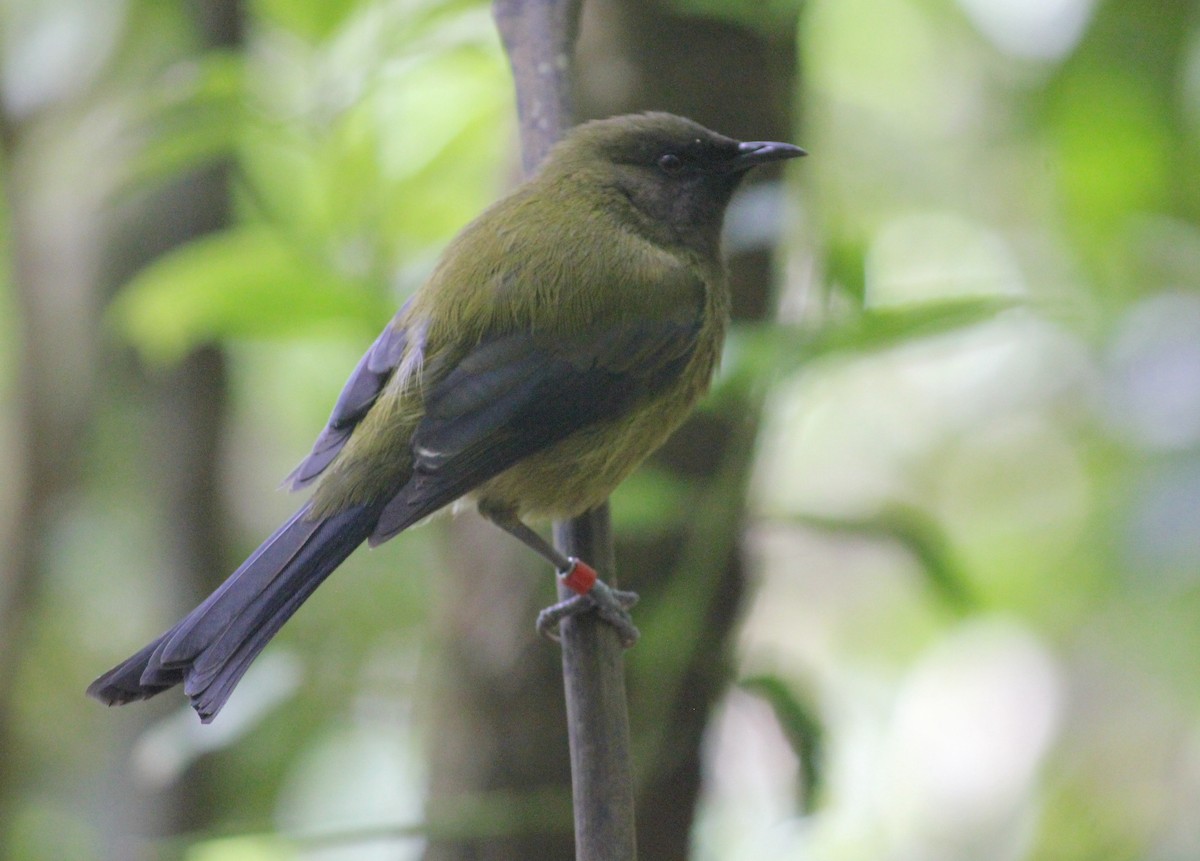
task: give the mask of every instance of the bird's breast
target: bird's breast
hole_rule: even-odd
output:
[[[621,413],[582,428],[544,450],[525,459],[479,487],[469,499],[515,510],[523,519],[561,519],[574,516],[603,503],[619,484],[681,425],[708,387],[719,357],[725,322],[717,317],[701,327],[691,357],[680,374],[655,393],[636,402]]]

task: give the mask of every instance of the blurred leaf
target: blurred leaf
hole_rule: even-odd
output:
[[[864,352],[888,349],[909,341],[942,334],[988,321],[1001,312],[1024,304],[1023,300],[1010,297],[973,297],[865,310],[817,329],[770,323],[741,324],[733,327],[727,342],[725,356],[714,394],[718,398],[733,395],[792,371],[822,355],[840,352]]]
[[[235,53],[221,51],[212,51],[195,60],[177,63],[166,71],[144,97],[141,105],[146,114],[141,131],[147,139],[141,150],[129,165],[127,182],[135,184],[174,176],[208,160],[232,155],[242,120],[243,63]]]
[[[740,687],[764,700],[770,705],[781,728],[796,754],[801,770],[803,809],[804,813],[812,813],[817,807],[824,785],[825,747],[825,732],[815,707],[804,701],[778,676],[760,675],[741,680]]]
[[[387,299],[340,278],[328,268],[313,265],[313,261],[268,228],[245,226],[217,233],[183,246],[160,258],[136,275],[114,302],[110,315],[123,334],[150,362],[163,363],[175,361],[192,348],[204,342],[232,337],[269,337],[313,330],[338,320],[370,324],[372,328],[382,324],[392,310]]]
[[[1173,188],[1169,178],[1174,155],[1165,97],[1152,80],[1109,65],[1094,64],[1078,68],[1061,83],[1048,129],[1057,146],[1059,176],[1073,226],[1086,234],[1093,243],[1110,241],[1113,227],[1122,223],[1130,213],[1161,210]]]
[[[647,464],[636,471],[619,486],[611,498],[614,530],[632,535],[650,535],[657,534],[677,526],[687,518],[687,501],[691,489],[686,482],[661,469],[656,469],[653,464]]]
[[[295,853],[289,841],[282,837],[273,835],[253,835],[249,836],[223,837],[198,842],[188,847],[183,855],[184,861],[286,861],[295,857]]]
[[[832,235],[824,253],[827,278],[830,284],[836,285],[860,307],[865,303],[866,291],[866,262],[867,250],[865,242],[860,238],[852,239],[846,235]]]
[[[944,531],[936,520],[916,507],[900,503],[892,503],[874,515],[860,518],[846,517],[830,517],[812,514],[797,514],[786,519],[826,531],[856,534],[890,539],[902,545],[920,564],[927,583],[938,598],[958,615],[977,608],[978,602],[953,557],[949,543]]]
[[[356,0],[258,0],[253,4],[258,15],[314,42],[330,36],[344,21],[362,5]]]
[[[332,238],[346,270],[394,282],[399,273],[427,271],[430,254],[495,198],[505,178],[500,167],[512,149],[496,143],[511,140],[513,94],[494,29],[482,8],[460,4],[418,4],[419,22],[393,21],[399,12],[366,11],[342,28],[333,43],[308,51],[283,38],[275,49],[286,60],[255,81],[256,102],[270,107],[250,114],[239,140],[239,164],[254,213],[299,234]],[[315,65],[319,73],[301,84],[285,73],[288,64]]]
[[[1007,297],[989,297],[956,299],[874,309],[869,308],[843,322],[825,327],[808,342],[805,352],[812,355],[842,351],[872,351],[892,348],[907,341],[937,335],[989,321],[1001,312],[1024,304],[1024,300]]]

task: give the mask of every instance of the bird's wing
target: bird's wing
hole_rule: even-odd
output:
[[[310,453],[284,481],[294,490],[311,484],[337,456],[359,422],[364,417],[400,364],[410,340],[410,332],[398,322],[405,315],[403,307],[363,356],[353,371],[334,405],[330,418],[316,440]],[[420,362],[421,343],[415,343],[407,356],[409,361]]]
[[[425,413],[412,439],[413,477],[384,510],[370,541],[378,544],[518,462],[590,424],[618,414],[675,379],[691,357],[700,323],[699,314],[682,319],[628,321],[571,337],[549,337],[527,332],[509,334],[481,342],[433,384],[425,397]]]

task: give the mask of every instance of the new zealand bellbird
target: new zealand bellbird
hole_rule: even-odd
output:
[[[87,693],[110,705],[145,699],[181,682],[203,722],[214,718],[253,659],[322,581],[362,542],[377,545],[456,500],[473,502],[482,514],[550,560],[565,575],[578,561],[565,558],[523,523],[526,518],[568,518],[597,505],[680,424],[708,386],[722,346],[730,298],[718,246],[726,204],[745,173],[755,165],[804,155],[798,147],[776,142],[739,142],[672,114],[650,113],[589,122],[572,130],[550,153],[534,177],[473,221],[450,243],[430,278],[401,309],[354,369],[312,451],[289,478],[294,488],[314,485],[311,499],[252,554],[213,594],[170,630],[91,684]],[[599,582],[590,590],[592,574],[572,582],[633,638],[623,599]]]

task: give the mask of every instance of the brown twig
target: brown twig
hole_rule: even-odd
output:
[[[566,620],[561,627],[564,681],[570,743],[577,861],[631,861],[636,858],[635,811],[622,648],[615,631],[591,614]],[[493,13],[512,67],[515,82],[525,172],[531,172],[571,123],[570,70],[582,0],[493,0]],[[614,557],[609,510],[606,504],[570,521],[555,523],[555,542],[565,553],[587,560],[614,585]]]
[[[577,861],[631,861],[636,858],[635,803],[622,647],[616,630],[591,614],[566,619],[561,626],[563,665],[571,760]],[[614,555],[610,513],[607,503],[572,520],[554,524],[555,543],[569,555],[587,559],[613,583]],[[570,597],[564,587],[560,587],[561,598]]]
[[[573,123],[570,90],[570,70],[583,0],[493,0],[493,14],[513,71],[521,136],[524,171],[528,174],[533,171],[551,147]]]

